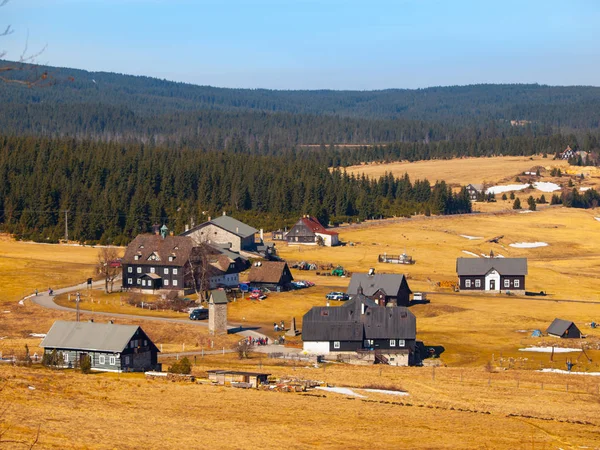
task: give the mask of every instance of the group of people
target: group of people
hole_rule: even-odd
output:
[[[248,343],[251,345],[263,346],[264,345],[269,345],[269,341],[268,337],[262,338],[254,338],[250,336],[248,336]]]
[[[282,319],[279,325],[275,321],[273,325],[274,327],[274,331],[285,331],[284,321]]]

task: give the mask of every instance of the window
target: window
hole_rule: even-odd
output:
[[[509,288],[510,286],[510,281],[509,279],[505,279],[504,282],[504,286],[505,288]]]
[[[127,270],[129,272],[127,273],[132,273],[133,271],[133,267],[129,266]]]
[[[114,356],[110,356],[109,359],[109,364],[114,366],[115,364],[116,366],[116,357]]]
[[[169,258],[169,261],[173,261],[174,260],[174,256],[169,256],[168,260]]]
[[[137,282],[138,285],[141,284],[141,278],[140,280],[138,277]]]
[[[401,339],[399,339],[398,342],[398,347],[405,347],[405,340]]]
[[[164,286],[169,286],[169,281],[170,280],[166,279],[164,281]]]
[[[127,279],[128,285],[132,285],[133,283],[133,279],[131,278],[129,278]]]
[[[63,352],[63,359],[65,363],[69,362],[69,354],[65,352],[64,354]]]
[[[517,279],[515,279],[514,282],[514,288],[516,288],[520,287],[520,281]]]
[[[471,281],[472,280],[469,279],[465,280],[465,286],[466,288],[470,288],[471,286]]]
[[[150,268],[150,273],[155,273],[155,268],[153,267]]]
[[[137,273],[140,274],[142,273],[142,269],[141,267],[137,267]]]
[[[340,349],[340,342],[338,341],[334,341],[334,349]]]
[[[146,286],[146,280],[142,280],[142,286]]]
[[[178,274],[178,270],[177,268],[173,268],[173,275],[177,275]]]
[[[125,356],[124,360],[124,364],[127,365],[129,365],[130,358],[129,356]]]
[[[105,362],[105,357],[104,355],[100,355],[99,358],[99,364],[105,364],[106,360]]]
[[[135,255],[134,259],[137,260],[141,259],[140,258],[140,255]]]
[[[145,347],[149,345],[148,344],[147,340],[144,340],[144,345]]]
[[[164,274],[167,275],[169,274],[169,270],[168,268],[164,268]]]
[[[395,347],[396,345],[396,341],[397,340],[394,339],[390,340],[390,344],[389,342],[390,347]]]
[[[475,282],[475,286],[476,288],[480,288],[481,286],[481,281],[480,279],[476,279]]]
[[[178,286],[178,280],[173,280],[173,286]]]

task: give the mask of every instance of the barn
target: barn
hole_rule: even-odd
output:
[[[288,290],[293,279],[291,272],[286,262],[278,261],[261,261],[255,263],[251,268],[248,275],[248,282],[254,287],[259,287],[277,291]]]

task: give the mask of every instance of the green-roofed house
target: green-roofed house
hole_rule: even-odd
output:
[[[106,323],[62,321],[56,321],[51,328],[41,343],[45,355],[49,355],[55,351],[63,357],[58,367],[69,368],[79,367],[80,361],[86,356],[90,357],[92,370],[118,372],[161,370],[157,360],[159,350],[142,328],[136,325],[118,325],[111,322]]]
[[[224,213],[222,216],[215,218],[182,233],[182,236],[189,236],[195,241],[197,245],[203,243],[228,245],[230,250],[238,253],[243,250],[252,251],[256,250],[256,234],[258,230]]]

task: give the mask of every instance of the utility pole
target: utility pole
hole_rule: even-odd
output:
[[[65,215],[65,243],[68,243],[68,210],[66,210],[64,211]]]

